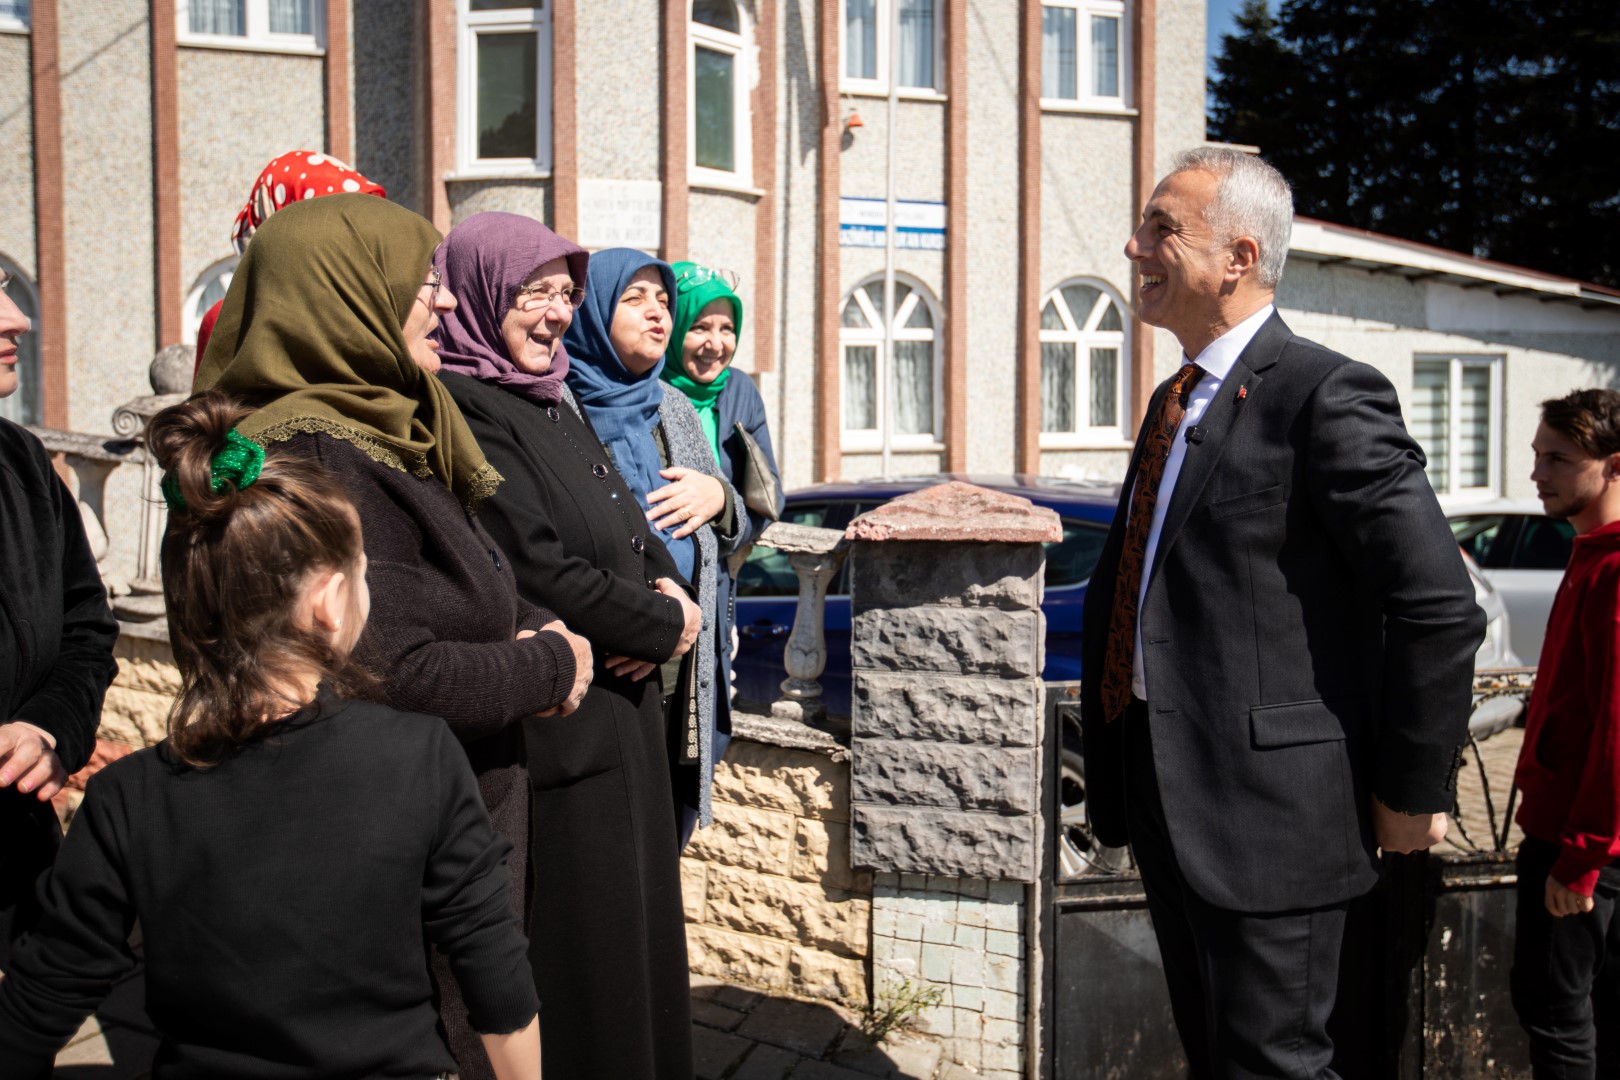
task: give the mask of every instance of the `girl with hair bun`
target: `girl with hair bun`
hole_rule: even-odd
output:
[[[96,775],[43,893],[44,913],[36,932],[21,940],[0,990],[0,1076],[31,1075],[49,1061],[134,963],[127,941],[136,918],[143,929],[147,1010],[163,1036],[152,1077],[228,1076],[250,1078],[448,1075],[457,1066],[441,1035],[423,939],[446,957],[499,1080],[540,1077],[537,1005],[519,925],[510,916],[508,841],[494,833],[466,757],[443,721],[356,699],[372,681],[349,660],[370,611],[360,520],[335,481],[305,457],[265,451],[235,429],[248,412],[217,392],[164,410],[150,424],[147,444],[162,467],[170,517],[161,553],[170,638],[183,680],[165,742],[117,761]]]

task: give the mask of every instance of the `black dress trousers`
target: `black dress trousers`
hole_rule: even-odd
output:
[[[1332,1068],[1333,1045],[1325,1029],[1334,1004],[1347,905],[1280,913],[1243,913],[1217,908],[1198,897],[1178,868],[1174,839],[1167,828],[1154,762],[1148,709],[1135,699],[1121,720],[1125,752],[1126,812],[1131,845],[1140,871],[1166,976],[1173,1015],[1195,1080],[1339,1080]]]

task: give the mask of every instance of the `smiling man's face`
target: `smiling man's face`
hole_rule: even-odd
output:
[[[1143,214],[1143,219],[1124,249],[1142,281],[1137,316],[1145,323],[1173,331],[1191,356],[1196,356],[1210,328],[1221,324],[1221,295],[1231,287],[1227,276],[1232,245],[1220,241],[1206,220],[1206,211],[1216,196],[1218,181],[1214,175],[1197,169],[1173,173],[1158,184]]]

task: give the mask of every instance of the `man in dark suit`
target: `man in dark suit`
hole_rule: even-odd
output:
[[[1185,353],[1182,369],[1153,394],[1130,462],[1115,522],[1088,590],[1083,637],[1083,715],[1090,818],[1101,842],[1132,845],[1143,878],[1181,1039],[1197,1078],[1335,1078],[1326,1023],[1332,1009],[1347,905],[1377,879],[1374,850],[1416,852],[1443,838],[1469,712],[1473,656],[1483,637],[1484,618],[1389,381],[1375,370],[1293,335],[1272,306],[1293,223],[1291,190],[1274,167],[1240,152],[1206,148],[1184,154],[1157,188],[1125,250],[1140,275],[1139,319],[1175,333]]]

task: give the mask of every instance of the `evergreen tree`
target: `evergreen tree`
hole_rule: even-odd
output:
[[[1262,0],[1248,0],[1215,63],[1210,129],[1213,138],[1255,145],[1294,182],[1299,213],[1609,285],[1620,283],[1620,39],[1620,5],[1611,0],[1573,0],[1557,5],[1511,4],[1501,0],[1283,0],[1274,16]]]

